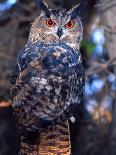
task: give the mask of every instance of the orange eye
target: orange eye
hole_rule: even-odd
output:
[[[66,27],[70,29],[74,27],[74,21],[69,21],[66,25]]]
[[[53,20],[49,19],[46,20],[46,25],[50,27],[57,25],[56,24]]]

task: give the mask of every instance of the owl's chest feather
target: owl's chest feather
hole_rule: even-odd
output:
[[[81,102],[80,101],[81,95],[83,91],[84,74],[79,52],[75,51],[69,47],[65,45],[61,44],[62,45],[40,45],[36,44],[38,45],[31,45],[27,47],[23,51],[19,53],[18,60],[18,65],[20,70],[20,74],[19,74],[17,79],[16,84],[12,90],[12,93],[14,97],[14,102],[13,100],[14,105],[22,105],[21,107],[27,114],[30,118],[30,114],[37,117],[37,118],[41,118],[47,120],[52,120],[58,117],[63,114],[65,110],[68,111],[68,107],[72,104]]]
[[[45,70],[51,71],[64,72],[69,69],[70,69],[70,67],[74,66],[79,63],[80,63],[80,56],[79,52],[75,51],[71,48],[69,48],[69,46],[61,44],[62,45],[57,45],[52,44],[54,45],[44,46],[40,46],[34,45],[30,48],[26,48],[30,50],[27,50],[27,52],[23,53],[23,55],[19,57],[19,63],[21,63],[23,70],[27,65],[31,64],[31,67],[33,64],[33,68],[35,65],[35,67],[40,66],[40,69]]]

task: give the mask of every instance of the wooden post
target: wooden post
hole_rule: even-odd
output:
[[[38,141],[39,142],[38,145],[30,145],[26,143],[21,142],[21,149],[22,155],[70,155],[71,153],[71,148],[70,137],[69,124],[68,120],[62,122],[60,121],[58,122],[54,125],[47,128],[40,132],[40,137]]]
[[[65,122],[59,122],[55,125],[48,128],[50,129],[47,129],[40,133],[40,143],[38,153],[38,155],[70,155],[71,153],[71,149],[70,138],[69,123],[67,119]]]

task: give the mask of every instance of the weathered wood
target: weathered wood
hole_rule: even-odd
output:
[[[71,148],[70,137],[69,124],[67,119],[65,122],[59,122],[55,125],[50,127],[49,129],[45,130],[44,131],[40,133],[40,142],[39,146],[38,155],[70,155],[71,153]]]
[[[21,145],[21,151],[22,155],[70,155],[71,153],[71,146],[70,137],[69,124],[68,120],[62,122],[60,121],[58,122],[54,125],[47,128],[40,132],[40,135],[38,140],[38,144],[36,145],[32,145],[25,143],[22,140]]]

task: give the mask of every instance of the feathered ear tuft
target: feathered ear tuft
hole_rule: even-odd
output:
[[[71,19],[73,19],[78,16],[80,16],[81,11],[83,7],[83,5],[82,0],[80,3],[76,5],[70,10],[69,11],[70,16],[71,14]]]
[[[36,2],[36,3],[40,9],[44,11],[47,16],[51,15],[50,14],[50,11],[48,7],[48,6],[44,0],[35,0]]]

